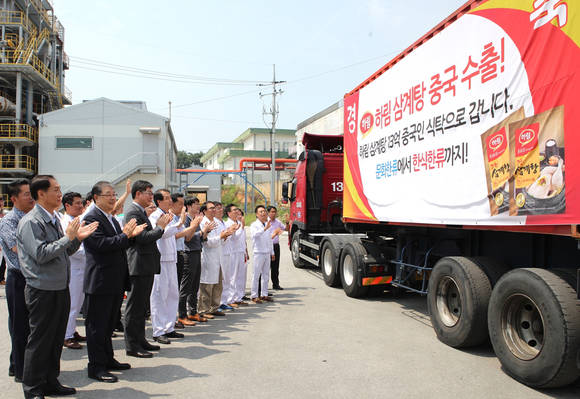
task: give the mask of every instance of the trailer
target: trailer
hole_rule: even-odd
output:
[[[580,4],[548,0],[474,0],[467,3],[344,97],[344,135],[306,135],[293,179],[283,184],[283,199],[291,202],[289,243],[295,267],[319,266],[327,286],[341,286],[349,297],[362,297],[374,288],[410,291],[426,296],[432,325],[440,342],[460,349],[490,341],[506,373],[530,387],[543,388],[565,386],[580,377],[580,308],[578,278],[580,271],[580,136],[580,72]]]

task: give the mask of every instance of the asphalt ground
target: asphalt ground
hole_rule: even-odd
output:
[[[388,292],[378,296],[359,300],[346,297],[341,289],[326,287],[318,270],[312,268],[294,269],[284,236],[282,242],[281,284],[286,290],[274,292],[275,302],[250,306],[230,312],[226,316],[182,330],[186,337],[163,347],[151,360],[126,357],[122,335],[113,339],[117,361],[132,363],[132,370],[114,373],[120,378],[118,383],[110,384],[97,382],[87,378],[87,350],[63,349],[60,382],[77,388],[77,398],[221,398],[357,398],[486,398],[534,399],[539,398],[580,398],[580,384],[556,390],[533,390],[515,381],[504,373],[489,344],[469,350],[457,350],[439,343],[431,327],[425,298],[410,293],[395,299]],[[7,324],[7,308],[2,304],[0,311],[0,353],[3,359],[0,363],[0,398],[23,398],[21,386],[8,377],[8,358],[10,346]],[[84,335],[84,325],[79,319],[78,330]],[[0,301],[5,301],[3,286],[0,290]],[[149,324],[147,334],[152,337]]]

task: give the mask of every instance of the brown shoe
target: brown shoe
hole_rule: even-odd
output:
[[[237,302],[235,303],[239,306],[248,306],[248,303],[244,301],[239,301],[241,302]]]
[[[264,302],[259,298],[252,298],[251,300],[253,303],[260,304]]]
[[[198,314],[194,314],[196,315],[188,315],[187,318],[189,320],[199,322],[207,322],[208,320],[207,318],[202,316]]]
[[[180,318],[177,320],[183,324],[183,325],[187,327],[188,326],[195,326],[196,324],[195,322],[190,320],[187,318]]]
[[[82,336],[77,332],[75,330],[73,337],[73,339],[77,342],[86,342],[86,337]]]
[[[175,322],[174,327],[176,329],[184,329],[185,327],[179,320]]]
[[[272,298],[268,296],[262,296],[260,299],[263,301],[272,302],[274,301],[273,298]]]
[[[6,284],[5,280],[1,280],[3,281],[0,281],[0,285],[6,285]]]
[[[219,311],[215,311],[211,313],[211,315],[216,316],[223,316],[227,315],[223,312],[218,310]]]
[[[212,315],[208,313],[205,313],[201,315],[203,317],[207,319],[214,319],[214,315],[213,317]]]
[[[239,307],[238,304],[234,303],[231,303],[227,305],[234,308],[238,308]]]
[[[82,349],[82,346],[77,342],[73,339],[65,339],[63,345],[64,346],[70,349]]]

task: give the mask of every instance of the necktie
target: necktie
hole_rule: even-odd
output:
[[[52,222],[56,230],[57,230],[58,236],[60,238],[64,236],[60,223],[56,217],[54,217]]]

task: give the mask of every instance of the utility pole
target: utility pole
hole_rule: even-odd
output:
[[[272,92],[263,94],[259,93],[260,97],[264,97],[270,95],[272,96],[272,106],[269,111],[263,110],[263,117],[270,114],[272,118],[271,125],[270,143],[271,157],[271,179],[270,202],[271,205],[276,205],[276,187],[277,177],[276,179],[275,136],[276,123],[279,110],[276,101],[276,96],[283,93],[282,89],[277,89],[276,85],[279,84],[285,83],[285,81],[276,81],[275,64],[273,66],[273,81],[267,85],[272,85]],[[260,84],[257,86],[266,86],[266,84]],[[264,118],[264,122],[268,127],[268,124]]]

